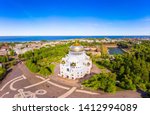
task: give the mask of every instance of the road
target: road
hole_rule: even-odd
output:
[[[14,66],[12,70],[0,84],[0,97],[3,98],[81,98],[106,98],[104,97],[108,98],[125,97],[129,98],[136,97],[141,97],[140,93],[133,91],[122,91],[118,92],[115,94],[110,94],[102,92],[93,92],[80,89],[80,85],[77,81],[60,78],[58,75],[59,71],[59,65],[56,65],[55,71],[53,75],[49,76],[48,78],[44,78],[40,76],[30,72],[23,63],[20,63],[15,66]],[[98,71],[98,70],[94,68],[93,71],[96,70],[97,73]]]

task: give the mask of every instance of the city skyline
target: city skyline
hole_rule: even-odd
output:
[[[37,0],[39,1],[33,0],[20,0],[0,0],[0,36],[14,36],[12,35],[21,36],[39,35],[44,36],[52,35],[56,36],[61,35],[83,35],[124,35],[150,35],[150,12],[150,7],[149,9],[150,2],[147,0],[138,0],[134,1],[128,0]]]

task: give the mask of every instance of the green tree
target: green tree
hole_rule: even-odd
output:
[[[1,80],[3,76],[6,72],[6,69],[2,67],[0,67],[0,80]]]
[[[95,90],[101,89],[102,90],[110,93],[114,93],[116,90],[116,84],[115,86],[116,82],[116,74],[112,73],[99,73],[101,74],[97,74],[93,76],[88,80],[83,81],[82,85],[83,84],[86,88],[87,87],[91,88]]]
[[[124,66],[121,66],[119,73],[119,75],[120,75],[124,74],[125,70]]]
[[[9,60],[7,56],[0,56],[0,62],[7,62]]]
[[[48,68],[41,67],[39,73],[42,75],[46,76],[46,77],[51,74],[51,73]]]
[[[14,50],[10,50],[10,55],[12,56],[16,55],[15,54]]]

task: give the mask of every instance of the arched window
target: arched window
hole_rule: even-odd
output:
[[[76,65],[75,61],[74,63],[73,61],[70,65],[71,67],[75,67]]]
[[[65,64],[65,61],[63,59],[61,63],[64,64]]]
[[[90,62],[89,63],[88,61],[87,66],[90,66]]]

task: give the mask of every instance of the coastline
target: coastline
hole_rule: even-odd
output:
[[[63,41],[67,40],[82,39],[117,39],[115,40],[120,39],[139,39],[146,40],[150,40],[150,36],[117,36],[113,35],[115,36],[0,36],[0,43],[4,42],[8,42],[9,44],[9,42],[13,43],[18,42],[22,43],[29,42],[39,42],[43,40],[48,41]]]

